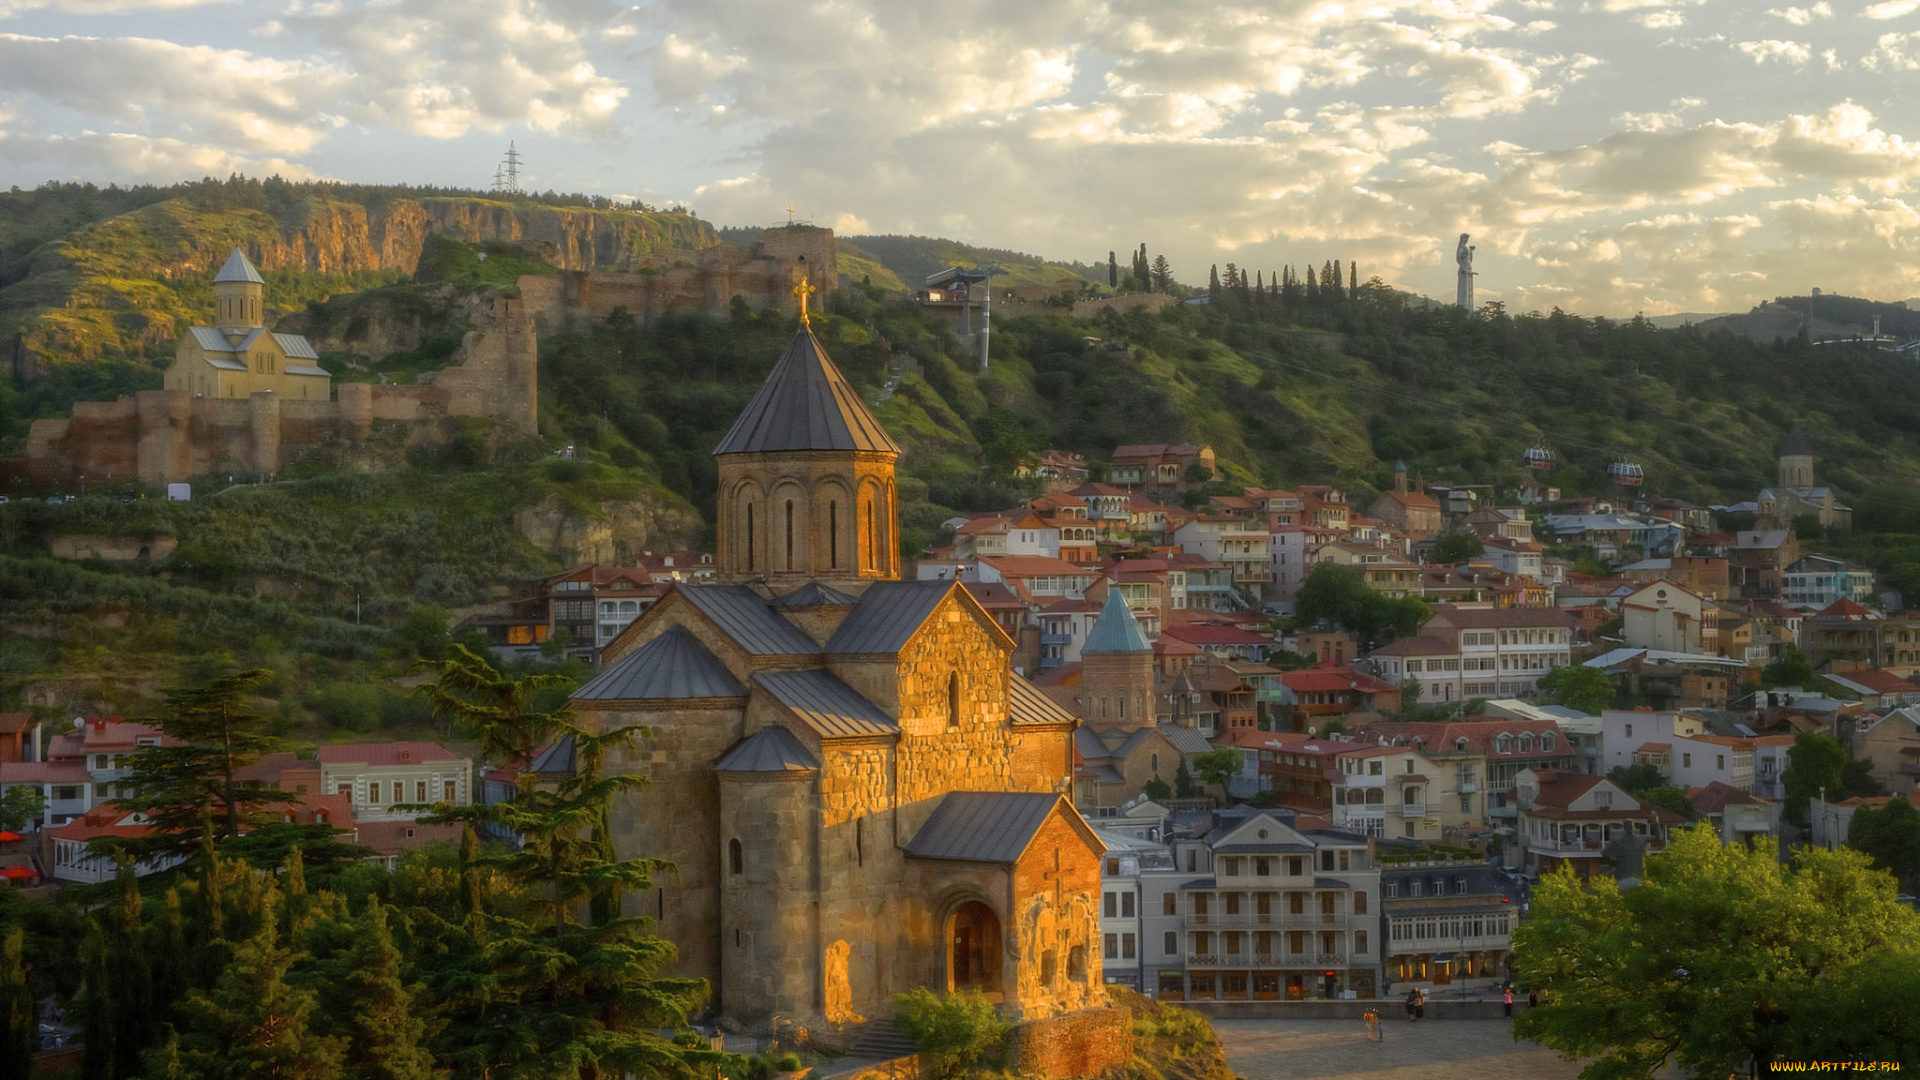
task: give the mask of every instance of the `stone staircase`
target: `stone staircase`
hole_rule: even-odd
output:
[[[869,1058],[879,1060],[889,1060],[918,1054],[918,1049],[913,1040],[895,1026],[891,1020],[870,1021],[859,1027],[848,1056],[858,1058]]]

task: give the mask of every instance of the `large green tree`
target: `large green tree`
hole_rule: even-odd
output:
[[[1590,715],[1596,715],[1613,704],[1616,691],[1606,671],[1581,664],[1570,664],[1553,670],[1539,680],[1539,687],[1547,703],[1573,708]]]
[[[1878,808],[1862,805],[1855,810],[1849,825],[1847,845],[1869,857],[1876,868],[1887,870],[1909,890],[1920,885],[1920,813],[1907,798],[1894,798]]]
[[[106,837],[92,842],[91,848],[106,855],[147,859],[186,855],[200,848],[207,832],[229,838],[238,836],[247,822],[261,818],[264,807],[296,801],[296,797],[269,787],[239,784],[237,775],[262,757],[283,748],[282,741],[268,732],[266,718],[251,707],[252,691],[273,678],[271,671],[256,669],[216,677],[202,686],[170,688],[163,692],[167,707],[162,716],[147,722],[161,729],[164,744],[142,748],[128,756],[124,792],[114,805],[145,814],[154,825],[150,834],[139,838]]]
[[[1305,575],[1296,595],[1295,618],[1305,626],[1324,621],[1354,632],[1367,640],[1412,636],[1430,613],[1426,603],[1415,597],[1390,598],[1367,585],[1360,571],[1354,567],[1332,563],[1320,563]]]
[[[1231,805],[1232,799],[1227,787],[1232,777],[1242,770],[1242,754],[1237,748],[1228,746],[1197,755],[1194,759],[1194,767],[1200,781],[1219,786],[1223,805]]]
[[[1843,793],[1843,769],[1847,759],[1845,751],[1838,741],[1830,737],[1810,732],[1799,733],[1788,752],[1789,766],[1782,775],[1783,795],[1783,818],[1796,825],[1807,826],[1809,802],[1824,790],[1829,799],[1835,799]]]
[[[1852,994],[1878,957],[1893,951],[1910,955],[1920,937],[1920,916],[1895,900],[1894,883],[1856,852],[1801,849],[1790,866],[1781,862],[1774,844],[1724,845],[1708,826],[1675,831],[1662,854],[1647,861],[1643,883],[1624,893],[1608,878],[1582,881],[1566,870],[1543,878],[1532,896],[1530,916],[1514,934],[1514,969],[1520,985],[1545,992],[1545,1002],[1516,1019],[1515,1036],[1549,1045],[1571,1059],[1590,1058],[1582,1080],[1649,1080],[1670,1063],[1692,1076],[1747,1075],[1784,1056],[1844,1057],[1850,1047],[1906,1038],[1906,1056],[1919,1054],[1909,1036],[1920,1029],[1920,996],[1889,1004],[1841,1033],[1824,1029],[1802,1011],[1810,999]]]
[[[210,992],[193,992],[181,1006],[178,1039],[151,1057],[150,1072],[207,1080],[334,1080],[341,1075],[342,1041],[316,1033],[312,1021],[317,999],[313,993],[290,984],[287,976],[297,957],[280,939],[280,929],[269,919],[235,949],[233,959]],[[276,890],[269,890],[268,911],[275,910]]]
[[[28,784],[14,784],[0,794],[0,828],[17,832],[26,830],[31,824],[42,821],[45,810],[45,798],[40,786]]]
[[[1478,536],[1469,531],[1450,531],[1441,535],[1435,542],[1431,555],[1431,561],[1440,564],[1461,564],[1484,554],[1484,544]]]

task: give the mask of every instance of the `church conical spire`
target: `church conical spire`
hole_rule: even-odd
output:
[[[898,455],[900,451],[826,353],[808,326],[804,324],[753,399],[714,451],[714,455],[814,450],[871,451]]]
[[[1083,654],[1091,652],[1102,653],[1151,652],[1151,647],[1118,587],[1110,587],[1105,602],[1090,631],[1082,650]]]
[[[263,278],[241,249],[236,246],[214,279],[215,284],[226,282],[243,282],[255,284],[264,284]]]

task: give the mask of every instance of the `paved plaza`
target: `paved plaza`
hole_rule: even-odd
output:
[[[1225,1048],[1229,1068],[1248,1080],[1289,1080],[1326,1077],[1353,1080],[1574,1080],[1581,1067],[1536,1044],[1513,1042],[1506,1020],[1428,1020],[1412,1025],[1402,1017],[1386,1021],[1384,1042],[1371,1042],[1359,1021],[1213,1020],[1213,1025]]]

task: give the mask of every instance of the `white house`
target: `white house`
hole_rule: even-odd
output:
[[[355,818],[363,822],[413,820],[419,812],[399,809],[403,805],[445,802],[460,807],[472,802],[472,762],[430,742],[397,742],[322,746],[316,756],[320,767],[322,792],[350,797]]]

